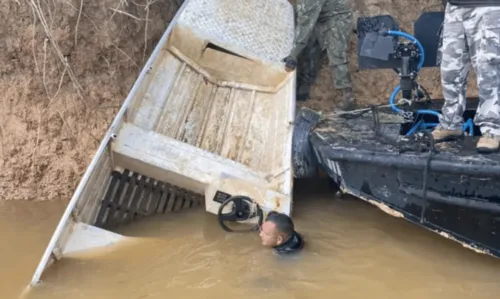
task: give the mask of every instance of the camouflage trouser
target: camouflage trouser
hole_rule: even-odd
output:
[[[474,121],[476,125],[480,126],[482,134],[489,133],[500,137],[500,7],[481,7],[477,8],[461,7],[448,4],[446,8],[441,53],[442,57],[441,64],[441,81],[445,101],[440,118],[440,126],[445,129],[454,130],[461,128],[466,101],[467,79],[471,63],[477,76],[479,94],[479,104]]]
[[[336,89],[352,87],[351,75],[350,75],[347,55],[347,51],[349,43],[349,38],[352,30],[353,20],[351,13],[343,13],[330,18],[330,19],[316,25],[307,45],[298,58],[298,62],[297,73],[299,86],[311,86],[314,82],[320,67],[322,52],[326,49],[329,61],[332,68],[334,85]]]

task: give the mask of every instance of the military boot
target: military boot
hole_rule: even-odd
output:
[[[452,140],[457,139],[463,136],[463,131],[460,129],[454,130],[450,130],[444,129],[440,127],[436,127],[432,132],[432,134],[434,141],[438,142],[443,141],[448,141]]]
[[[299,101],[306,101],[308,98],[309,100],[310,92],[310,86],[304,85],[300,85],[297,89],[296,96],[296,100]]]
[[[490,153],[498,151],[500,144],[500,136],[495,136],[491,134],[487,133],[480,138],[477,144],[477,151],[480,153]]]
[[[352,88],[343,88],[342,90],[341,88],[342,97],[341,101],[336,105],[337,110],[344,111],[348,111],[352,110],[356,108],[356,100]]]

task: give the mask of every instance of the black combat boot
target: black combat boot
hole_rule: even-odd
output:
[[[308,98],[309,100],[310,92],[310,86],[304,85],[302,85],[297,88],[296,96],[296,100],[299,101],[306,101]]]
[[[353,90],[349,87],[350,88],[345,88],[341,89],[342,98],[340,102],[336,104],[336,109],[342,111],[347,111],[354,110],[356,107],[356,101]]]

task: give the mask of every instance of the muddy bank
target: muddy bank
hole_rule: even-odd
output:
[[[102,137],[155,45],[175,13],[181,0],[105,0],[101,1],[79,0],[53,0],[45,1],[18,0],[0,2],[0,46],[0,88],[0,170],[0,200],[48,200],[60,197],[68,200],[96,149]],[[412,32],[412,24],[422,10],[440,10],[441,0],[351,0],[357,15],[391,14],[396,17],[403,29]],[[355,90],[361,104],[385,102],[398,80],[392,71],[370,71],[356,72],[356,37],[352,34],[350,63],[354,78]],[[325,57],[324,64],[312,93],[313,98],[302,105],[325,111],[331,110],[337,95],[332,86],[331,73]],[[424,70],[420,81],[436,98],[441,96],[439,85],[439,70]],[[43,16],[44,22],[40,22],[39,15]],[[33,3],[42,3],[34,8]]]
[[[0,96],[0,199],[45,200],[60,198],[69,199],[106,130],[130,89],[146,60],[178,8],[177,0],[138,0],[134,1],[114,0],[92,1],[69,0],[31,1],[21,0],[17,1],[2,1],[0,5],[0,38],[3,42],[0,46],[0,84],[2,92]],[[31,3],[42,3],[41,7],[32,7]],[[38,12],[43,16],[44,24],[39,20]],[[54,43],[47,36],[48,31]],[[63,60],[67,60],[68,69]]]

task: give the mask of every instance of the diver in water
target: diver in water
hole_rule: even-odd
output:
[[[262,241],[262,245],[269,247],[273,247],[277,252],[279,254],[285,254],[298,252],[303,248],[304,242],[300,234],[295,231],[293,220],[288,215],[272,211],[268,215],[260,230],[260,236]]]
[[[476,72],[479,92],[479,104],[475,115],[474,122],[480,128],[482,135],[477,144],[477,151],[482,152],[491,152],[498,151],[500,143],[500,0],[486,0],[482,1],[470,0],[448,0],[445,11],[442,46],[440,50],[442,56],[441,65],[441,82],[445,102],[439,119],[440,123],[432,133],[434,141],[444,141],[460,137],[463,133],[462,129],[463,115],[466,104],[466,98],[467,78],[471,64]]]
[[[353,25],[353,17],[351,9],[347,0],[297,0],[296,9],[296,23],[294,45],[289,56],[284,59],[286,71],[293,71],[298,66],[298,72],[297,77],[298,81],[297,96],[297,101],[303,101],[309,98],[310,89],[316,78],[320,65],[321,54],[326,50],[333,74],[334,87],[342,93],[342,99],[336,108],[340,110],[352,110],[357,106],[353,90],[347,55],[349,40]]]

